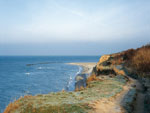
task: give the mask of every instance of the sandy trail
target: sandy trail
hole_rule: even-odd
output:
[[[98,100],[97,101],[93,103],[92,107],[96,110],[92,111],[89,112],[91,113],[124,113],[125,111],[122,106],[123,106],[124,102],[123,99],[125,96],[129,91],[133,84],[137,83],[136,82],[134,79],[130,78],[129,77],[129,81],[123,88],[123,90],[114,97],[108,99],[104,99]]]
[[[115,96],[115,98],[105,99],[99,100],[93,103],[93,108],[94,106],[95,110],[90,112],[91,113],[126,113],[126,112],[122,106],[124,105],[124,103],[123,99],[128,92],[129,92],[130,88],[134,85],[136,86],[137,93],[136,100],[134,104],[134,109],[133,113],[144,113],[144,102],[145,94],[143,93],[143,89],[144,89],[141,83],[137,80],[131,78],[131,77],[127,77],[129,78],[129,82],[123,87],[123,91]]]

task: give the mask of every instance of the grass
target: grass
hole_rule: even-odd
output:
[[[49,106],[49,105],[42,107],[44,106],[38,107],[40,108],[35,108],[32,106],[31,105],[26,107],[23,109],[22,109],[21,113],[69,113],[70,111],[74,113],[86,113],[85,109],[89,109],[89,107],[88,106],[84,106],[81,104],[64,104],[59,106],[52,105],[54,106]]]
[[[150,44],[146,44],[148,45],[143,46],[140,48],[135,49],[131,49],[124,51],[120,53],[114,54],[115,57],[114,58],[112,61],[112,64],[115,65],[121,64],[124,63],[129,67],[131,67],[136,73],[138,75],[149,77],[150,77]]]
[[[108,98],[114,96],[122,90],[123,84],[124,86],[126,82],[123,76],[117,76],[113,78],[106,77],[105,80],[101,81],[93,81],[89,82],[88,87],[85,89],[81,91],[73,92],[63,92],[51,93],[44,95],[30,96],[26,96],[23,98],[21,98],[13,103],[9,104],[4,113],[13,113],[17,112],[22,113],[85,113],[89,111],[87,110],[93,109],[88,105],[95,101],[102,98]],[[14,105],[17,105],[17,107],[14,107]]]
[[[150,45],[146,45],[148,46],[144,46],[136,51],[134,55],[131,59],[131,66],[135,68],[137,71],[138,72],[146,73],[150,72]]]

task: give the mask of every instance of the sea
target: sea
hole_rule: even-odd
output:
[[[68,63],[81,62],[98,62],[100,56],[0,56],[0,113],[2,113],[6,107],[9,103],[14,101],[20,97],[25,95],[29,95],[46,94],[52,92],[56,92],[64,90],[71,91],[73,91],[75,87],[75,76],[80,73],[81,73],[82,69],[80,66],[66,64]]]

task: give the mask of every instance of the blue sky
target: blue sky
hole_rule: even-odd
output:
[[[150,0],[0,0],[0,55],[96,55],[107,54],[124,50],[130,48],[136,48],[141,46],[146,43],[150,42],[150,4]]]

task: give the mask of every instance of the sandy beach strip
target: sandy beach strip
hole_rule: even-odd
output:
[[[66,63],[72,65],[77,65],[82,67],[83,68],[82,73],[83,74],[90,74],[92,71],[94,66],[95,67],[96,66],[96,62],[79,62],[75,63]]]

